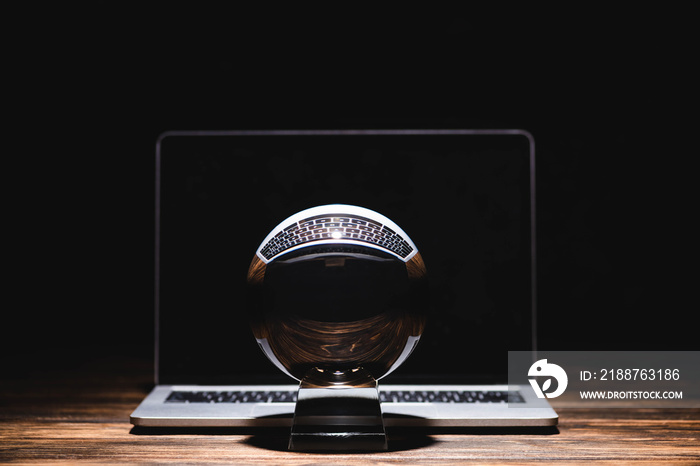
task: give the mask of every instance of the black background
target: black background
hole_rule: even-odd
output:
[[[697,214],[694,173],[697,102],[692,66],[695,34],[681,20],[688,12],[503,12],[487,14],[465,11],[406,12],[383,15],[376,11],[332,12],[269,11],[259,12],[176,11],[170,12],[117,11],[102,4],[100,10],[13,12],[7,16],[14,25],[4,58],[6,117],[4,155],[6,252],[9,275],[2,328],[4,374],[21,375],[49,370],[80,369],[83,365],[122,356],[152,357],[154,142],[162,131],[179,129],[512,128],[528,129],[536,138],[540,348],[552,350],[645,350],[698,349],[692,318],[697,311],[697,268],[692,221]]]

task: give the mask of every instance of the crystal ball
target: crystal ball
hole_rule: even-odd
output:
[[[258,248],[248,270],[249,299],[248,306],[252,331],[260,347],[273,364],[289,376],[301,380],[313,372],[315,377],[347,375],[360,370],[378,380],[399,367],[415,348],[423,332],[427,308],[426,268],[416,246],[404,231],[390,219],[372,210],[356,206],[335,204],[306,209],[286,219],[270,232]]]

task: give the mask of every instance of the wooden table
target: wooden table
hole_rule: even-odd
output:
[[[675,462],[700,464],[700,409],[658,410],[612,409],[558,409],[561,419],[557,430],[537,434],[513,431],[413,432],[390,432],[390,451],[370,454],[317,454],[286,451],[287,431],[269,430],[250,432],[232,430],[184,431],[147,431],[136,429],[129,423],[129,415],[149,390],[151,377],[149,363],[141,361],[113,361],[68,372],[47,372],[0,382],[0,462],[46,463],[53,462],[150,462],[251,464],[268,462],[279,464],[335,463],[342,464],[391,464],[404,462],[410,464],[504,462],[530,463],[545,460],[570,463],[643,461],[659,463]]]

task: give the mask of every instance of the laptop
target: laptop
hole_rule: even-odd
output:
[[[149,427],[292,426],[298,382],[281,371],[261,352],[249,326],[245,296],[247,270],[263,239],[286,218],[311,207],[334,204],[354,205],[380,213],[400,226],[419,248],[427,270],[430,295],[426,328],[412,354],[400,367],[378,382],[385,426],[467,427],[553,426],[558,415],[526,385],[508,386],[508,351],[530,351],[536,348],[534,139],[523,130],[292,130],[286,131],[176,131],[163,133],[156,143],[155,310],[155,387],[131,415],[131,424]]]

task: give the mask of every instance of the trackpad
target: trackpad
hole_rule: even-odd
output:
[[[386,404],[382,404],[382,410],[385,417],[402,417],[406,416],[410,417],[427,418],[436,418],[437,411],[435,407],[429,404],[397,403],[388,403]]]
[[[397,403],[381,404],[383,414],[387,417],[406,417],[433,418],[437,417],[437,411],[434,406],[427,404]],[[286,415],[293,416],[294,408],[294,404],[283,404],[273,403],[271,404],[259,404],[254,407],[252,413],[252,417],[282,416]]]
[[[260,404],[256,405],[253,409],[252,416],[258,418],[258,417],[275,416],[281,416],[288,415],[290,418],[294,412],[294,404],[284,403],[271,403],[269,404]]]

